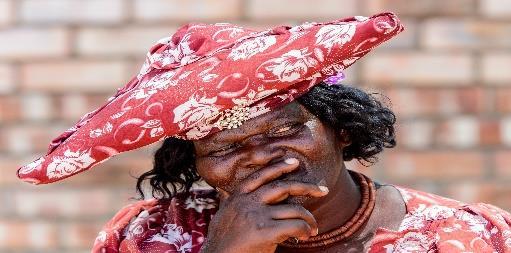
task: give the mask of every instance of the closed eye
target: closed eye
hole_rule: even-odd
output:
[[[300,130],[303,125],[304,124],[294,123],[290,123],[292,124],[287,124],[279,127],[274,130],[270,131],[269,136],[272,137],[281,137],[288,136],[294,134]]]
[[[238,144],[231,144],[226,146],[225,146],[213,151],[209,153],[208,152],[208,156],[223,156],[228,154],[236,150],[239,146]]]

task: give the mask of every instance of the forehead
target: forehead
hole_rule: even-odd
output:
[[[292,121],[300,121],[312,116],[303,106],[296,102],[292,102],[282,107],[277,108],[271,111],[259,116],[246,121],[240,127],[233,129],[226,129],[213,134],[206,138],[194,142],[199,143],[207,143],[221,140],[246,137],[252,135],[262,132],[269,129],[274,126],[280,125]]]

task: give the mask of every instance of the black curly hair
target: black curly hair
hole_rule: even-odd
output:
[[[324,123],[335,129],[347,131],[351,144],[343,150],[343,160],[348,161],[356,159],[364,165],[369,166],[377,161],[376,155],[384,150],[382,148],[392,148],[396,145],[394,124],[397,120],[393,112],[374,96],[358,88],[346,85],[328,85],[322,82],[314,87],[307,93],[296,100]],[[153,198],[166,198],[171,197],[180,192],[188,192],[194,183],[202,180],[195,167],[195,156],[193,142],[174,138],[167,138],[159,149],[155,152],[153,169],[142,174],[137,180],[136,189],[139,194],[144,197],[142,186],[146,180],[151,187]]]

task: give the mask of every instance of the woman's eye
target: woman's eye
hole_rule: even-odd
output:
[[[301,124],[290,124],[292,125],[287,125],[280,127],[273,131],[271,131],[270,136],[275,137],[287,136],[296,133],[300,128]]]
[[[291,128],[291,126],[287,126],[285,127],[279,128],[278,130],[273,133],[277,134],[282,133],[290,130]]]
[[[232,144],[218,149],[213,151],[208,154],[210,156],[222,156],[228,154],[233,151],[237,148],[237,146],[236,144]]]

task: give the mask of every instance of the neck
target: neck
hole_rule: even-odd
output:
[[[317,221],[320,234],[342,226],[352,217],[359,206],[361,201],[361,193],[356,184],[343,164],[338,177],[333,189],[329,189],[329,194],[319,203],[310,209]]]

